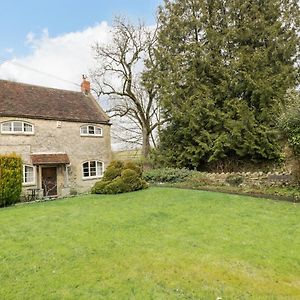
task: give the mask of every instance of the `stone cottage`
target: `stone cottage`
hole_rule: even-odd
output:
[[[90,92],[90,83],[84,79],[81,85],[81,92],[76,92],[37,86],[9,81],[0,80],[0,154],[13,153],[19,154],[23,161],[23,193],[47,197],[65,196],[71,193],[84,192],[90,189],[97,180],[102,177],[103,173],[111,158],[110,122],[108,117]]]

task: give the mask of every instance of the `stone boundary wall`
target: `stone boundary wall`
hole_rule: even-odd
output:
[[[252,186],[290,186],[295,185],[294,176],[290,173],[281,173],[277,172],[273,173],[269,172],[270,173],[256,172],[253,173],[249,172],[233,172],[231,173],[200,173],[210,181],[214,184],[219,185],[229,185]],[[238,184],[234,184],[235,181]]]

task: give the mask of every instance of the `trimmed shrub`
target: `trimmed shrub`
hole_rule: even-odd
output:
[[[129,184],[133,184],[134,182],[135,181],[139,179],[139,175],[138,174],[135,170],[130,169],[126,169],[122,171],[121,177],[124,181],[124,182]]]
[[[141,177],[142,172],[140,167],[132,162],[127,162],[124,164],[119,161],[113,161],[108,167],[105,172],[102,180],[96,183],[92,189],[92,193],[99,194],[115,194],[134,191],[137,190],[147,188],[147,184]]]
[[[120,169],[124,168],[124,162],[120,160],[113,160],[115,161],[111,161],[109,166],[112,167],[114,167]]]
[[[124,163],[121,161],[112,161],[108,167],[107,168],[105,172],[103,177],[103,181],[111,181],[116,178],[122,175],[121,174],[121,173],[124,167]]]
[[[133,170],[141,177],[142,175],[143,171],[142,167],[140,163],[136,163],[131,161],[126,161],[124,165],[124,170],[128,169]]]
[[[139,190],[145,188],[147,185],[146,181],[141,178],[141,175],[140,175],[135,171],[131,169],[126,169],[122,172],[121,176],[121,180],[122,179],[126,187],[126,189],[131,190]]]
[[[14,154],[9,155],[0,155],[0,207],[7,206],[15,203],[20,201],[20,197],[22,189],[22,158]]]
[[[104,192],[106,194],[115,194],[127,192],[131,191],[126,186],[126,185],[121,177],[117,177],[112,181],[105,187]]]
[[[91,191],[94,194],[100,194],[104,193],[104,191],[106,187],[110,182],[111,181],[105,181],[101,180],[103,181],[99,181],[95,183]]]
[[[185,181],[185,179],[189,176],[193,174],[193,171],[184,168],[180,169],[172,168],[163,168],[161,169],[154,169],[144,172],[143,177],[147,182],[157,183],[158,182],[170,183],[181,182]]]

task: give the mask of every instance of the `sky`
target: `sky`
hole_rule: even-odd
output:
[[[92,46],[97,42],[104,44],[109,42],[111,35],[110,31],[112,22],[115,16],[125,16],[134,21],[141,20],[150,26],[154,24],[157,9],[162,0],[94,0],[87,1],[67,0],[15,0],[1,1],[0,32],[0,79],[4,79],[52,87],[74,90],[78,90],[78,86],[81,82],[81,74],[86,74],[94,65]]]

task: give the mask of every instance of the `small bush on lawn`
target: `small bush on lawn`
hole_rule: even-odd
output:
[[[141,174],[139,174],[134,170],[130,169],[126,169],[122,172],[121,177],[121,178],[127,187],[129,187],[134,190],[136,190],[143,189],[147,187],[147,185],[146,181],[142,179]]]
[[[136,171],[136,172],[141,178],[143,171],[141,164],[142,163],[131,162],[133,161],[126,161],[124,165],[124,169],[128,169]]]
[[[166,168],[163,168],[159,169],[154,169],[144,172],[143,177],[147,182],[157,183],[158,182],[172,183],[185,181],[185,179],[193,173],[193,171],[186,169]]]
[[[20,201],[20,196],[22,189],[22,161],[20,157],[14,154],[8,155],[0,155],[0,207],[7,206],[15,203]]]
[[[107,168],[105,172],[103,177],[103,181],[111,181],[119,176],[121,176],[121,173],[124,168],[124,163],[121,161],[119,161],[115,160],[117,161],[112,161],[108,167]]]
[[[98,194],[105,193],[103,192],[106,187],[110,182],[111,181],[104,181],[104,179],[102,179],[102,180],[95,183],[91,191],[94,194]]]
[[[142,189],[147,188],[147,183],[142,178],[142,169],[136,164],[132,162],[126,162],[124,163],[120,161],[113,161],[108,167],[105,172],[102,180],[96,183],[92,189],[92,193],[99,194],[114,194],[134,191]]]
[[[117,177],[112,181],[107,184],[103,190],[104,191],[99,193],[102,194],[102,193],[106,194],[117,194],[126,192],[130,192],[131,191],[129,187],[125,184],[121,177]]]

